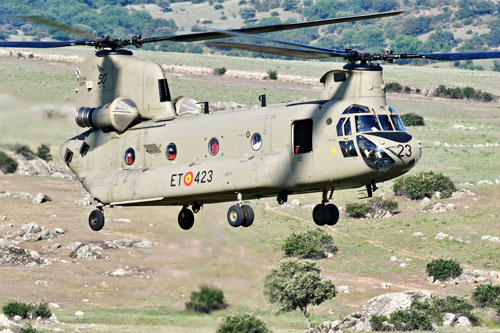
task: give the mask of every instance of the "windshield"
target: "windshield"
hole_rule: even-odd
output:
[[[379,115],[378,118],[380,124],[383,130],[392,131],[393,129],[392,125],[389,119],[389,116],[385,115]]]
[[[392,115],[391,114],[391,118],[393,122],[396,129],[396,130],[406,132],[406,130],[402,121],[396,110],[391,106],[389,106],[389,109]]]
[[[379,131],[380,129],[375,117],[376,116],[370,115],[365,115],[361,116],[356,116],[356,128],[358,133],[374,131]]]

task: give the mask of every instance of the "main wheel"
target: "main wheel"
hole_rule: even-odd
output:
[[[179,213],[178,218],[178,223],[180,227],[184,230],[188,230],[192,228],[194,224],[194,215],[192,211],[191,210],[187,208],[183,208]]]
[[[247,205],[243,205],[242,207],[244,212],[244,216],[245,216],[243,223],[242,221],[242,225],[243,227],[247,227],[251,226],[254,220],[254,212],[251,206]]]
[[[324,225],[328,222],[330,215],[329,210],[327,206],[323,204],[319,204],[314,208],[313,213],[313,219],[315,223],[319,226],[323,226]]]
[[[327,225],[332,226],[336,224],[338,222],[339,218],[339,210],[336,205],[332,204],[328,204],[327,207],[329,211],[329,218],[327,222]]]
[[[96,231],[100,231],[104,226],[105,220],[104,215],[101,210],[96,209],[91,212],[89,216],[89,225],[92,230]]]
[[[227,215],[227,219],[229,223],[232,227],[239,227],[243,222],[245,218],[245,214],[243,208],[238,205],[234,205],[229,208]]]

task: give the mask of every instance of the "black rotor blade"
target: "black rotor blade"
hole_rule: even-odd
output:
[[[434,60],[451,61],[468,60],[493,59],[500,58],[500,51],[485,51],[481,52],[473,52],[451,53],[430,53],[412,54],[408,54],[394,55],[399,57],[395,58],[397,59],[420,58]]]
[[[310,50],[294,48],[279,47],[262,45],[241,43],[229,42],[208,42],[207,45],[211,46],[227,48],[234,48],[249,51],[266,53],[278,55],[288,57],[294,57],[298,58],[311,59],[330,58],[334,57],[349,58],[353,57],[355,55],[354,53],[339,51],[341,52],[334,51],[330,51]]]
[[[100,40],[95,36],[76,28],[70,26],[63,23],[57,22],[50,19],[39,16],[18,16],[18,18],[26,21],[41,25],[61,31],[72,34],[77,35],[84,38],[95,41]]]
[[[46,41],[48,42],[40,41],[25,42],[21,41],[0,41],[0,47],[23,48],[53,48],[69,46],[86,45],[92,46],[96,43],[93,41]]]
[[[310,45],[292,42],[277,39],[265,36],[249,34],[235,31],[225,30],[213,29],[211,28],[207,30],[227,35],[226,37],[240,37],[254,39],[269,42],[287,45],[296,47],[300,47],[319,51],[334,52],[344,52],[342,51],[338,51],[326,48],[323,48]]]
[[[272,32],[288,30],[302,28],[325,25],[372,19],[393,16],[402,14],[405,11],[391,11],[389,12],[384,12],[380,13],[359,15],[327,19],[304,22],[263,26],[237,29],[231,31],[253,34]],[[182,35],[162,37],[145,38],[140,42],[147,43],[163,41],[190,42],[201,41],[224,38],[228,35],[218,32],[201,32],[199,33],[195,33]]]

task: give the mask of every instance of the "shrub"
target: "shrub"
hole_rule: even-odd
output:
[[[393,185],[393,190],[396,195],[402,195],[412,199],[421,199],[425,197],[431,197],[436,192],[441,192],[441,198],[449,198],[456,189],[456,188],[452,180],[448,177],[440,173],[435,173],[431,171],[421,172],[417,174],[396,179]]]
[[[47,145],[42,143],[37,149],[37,151],[36,156],[42,159],[47,162],[52,160],[52,157],[50,153],[50,147]]]
[[[407,86],[404,87],[404,92],[407,93],[411,93],[412,92],[412,88]]]
[[[213,286],[204,285],[200,287],[200,292],[192,292],[190,297],[190,301],[185,304],[187,309],[187,310],[204,313],[209,313],[213,311],[223,309],[227,307],[227,305],[225,302],[222,290],[218,288]]]
[[[387,93],[388,92],[401,92],[403,90],[403,86],[400,84],[396,82],[390,82],[385,85]]]
[[[365,217],[367,213],[371,210],[370,206],[364,203],[350,203],[346,205],[346,214],[351,217],[356,218],[361,218]]]
[[[215,68],[214,72],[216,73],[214,74],[221,76],[225,74],[227,70],[225,67],[221,67],[219,68]]]
[[[25,303],[17,302],[9,302],[7,305],[3,306],[3,312],[7,317],[12,318],[17,315],[23,318],[24,319],[28,317],[28,314],[30,310],[30,305]]]
[[[372,315],[370,319],[370,321],[372,328],[373,331],[387,331],[391,330],[383,323],[385,322],[389,322],[389,318],[387,316],[381,315],[380,316],[376,315]]]
[[[439,280],[443,281],[449,278],[454,278],[460,276],[462,272],[462,267],[461,269],[460,263],[452,259],[434,259],[429,263],[427,264],[426,269],[428,275],[433,277],[434,281]]]
[[[472,294],[472,298],[476,304],[483,307],[487,306],[488,307],[494,307],[500,300],[500,285],[494,285],[481,285],[477,287]]]
[[[22,327],[19,331],[19,333],[39,333],[41,332],[34,328],[33,328],[31,324],[27,324],[27,326],[26,327]]]
[[[14,148],[15,153],[19,154],[26,158],[26,159],[30,160],[34,158],[35,154],[27,145],[21,145],[17,144]]]
[[[423,117],[417,114],[413,113],[407,113],[409,114],[405,114],[401,115],[401,118],[405,126],[423,126],[425,125]]]
[[[432,329],[432,322],[430,316],[423,312],[410,308],[410,311],[399,310],[391,314],[389,319],[390,323],[394,325],[394,329],[398,331],[424,330],[431,331]]]
[[[37,318],[40,317],[44,319],[47,318],[51,317],[52,314],[50,309],[49,308],[47,303],[38,303],[40,304],[31,305],[31,311],[33,314],[33,318]]]
[[[433,307],[432,311],[434,312],[437,319],[441,319],[443,314],[448,313],[453,313],[457,315],[457,317],[464,316],[468,318],[472,325],[477,326],[480,320],[470,311],[474,310],[474,306],[470,302],[465,299],[454,296],[449,296],[443,299],[435,299],[433,303]]]
[[[398,202],[394,200],[390,199],[385,199],[381,197],[376,197],[368,201],[370,209],[371,212],[374,213],[380,209],[388,211],[392,213],[394,213],[398,208]]]
[[[249,332],[254,333],[266,333],[271,332],[266,326],[264,322],[257,318],[253,316],[245,314],[230,316],[225,317],[222,323],[219,327],[216,332],[219,333]]]
[[[269,69],[267,72],[268,76],[270,80],[277,80],[278,76],[277,71],[275,70]]]
[[[287,238],[282,248],[286,256],[293,256],[305,259],[318,259],[326,257],[326,252],[335,253],[339,250],[334,244],[332,235],[319,228],[315,229],[306,231],[305,233],[299,234],[294,233]]]
[[[18,166],[17,162],[6,154],[4,152],[0,151],[0,170],[6,173],[13,173],[17,170],[17,166]]]

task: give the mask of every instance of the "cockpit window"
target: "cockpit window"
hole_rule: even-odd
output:
[[[339,122],[338,122],[336,127],[337,131],[337,135],[339,136],[343,136],[343,126],[345,119],[346,118],[340,118]]]
[[[379,115],[378,118],[380,124],[383,130],[392,131],[393,129],[393,127],[389,119],[389,116],[385,115]]]
[[[375,117],[376,116],[370,115],[364,115],[362,116],[357,116],[355,117],[357,133],[367,132],[374,131],[379,131],[380,129]]]
[[[352,135],[352,131],[350,118],[347,118],[347,119],[344,125],[344,135],[347,136]]]
[[[358,105],[351,105],[342,113],[345,114],[349,114],[366,113],[370,113],[370,111],[367,107]]]
[[[389,109],[391,113],[391,118],[397,131],[401,131],[406,132],[406,130],[402,121],[396,110],[391,106],[389,106]]]

